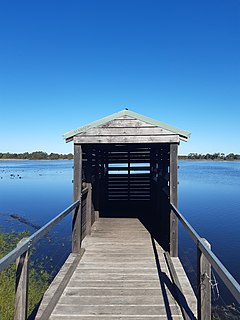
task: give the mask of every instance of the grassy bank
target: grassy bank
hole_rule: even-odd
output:
[[[12,320],[14,312],[15,286],[15,271],[16,267],[15,262],[7,267],[4,271],[0,273],[0,320]],[[40,267],[36,268],[33,263],[30,263],[29,273],[28,304],[28,314],[32,314],[31,313],[41,298],[48,286],[49,280],[49,274]],[[0,259],[16,247],[17,243],[23,238],[28,236],[29,234],[27,231],[18,233],[14,232],[8,233],[2,233],[0,230]]]

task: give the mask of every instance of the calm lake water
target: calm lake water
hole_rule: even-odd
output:
[[[240,282],[240,194],[240,162],[194,161],[179,161],[179,209],[201,236],[205,238],[210,242],[215,253],[236,279]],[[22,231],[28,229],[32,234],[35,230],[34,228],[10,217],[11,214],[17,214],[37,226],[41,226],[72,203],[72,161],[0,161],[0,225],[2,229],[7,231],[16,230]],[[180,255],[187,270],[191,277],[195,276],[194,263],[195,247],[192,241],[180,225]],[[62,234],[70,239],[71,225],[69,216],[56,231],[56,235]],[[70,249],[70,245],[65,246],[64,241],[60,244],[65,247],[66,256]]]

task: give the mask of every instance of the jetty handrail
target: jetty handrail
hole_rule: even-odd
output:
[[[86,187],[82,190],[81,194],[82,196],[86,193],[88,192],[88,187]]]
[[[41,239],[45,235],[58,223],[70,213],[73,212],[72,227],[72,243],[76,240],[79,246],[79,250],[74,252],[80,254],[81,252],[81,241],[83,238],[82,233],[82,209],[83,205],[87,202],[88,208],[91,208],[89,204],[91,200],[89,196],[89,186],[85,187],[81,193],[80,198],[73,203],[63,211],[47,223],[41,228],[33,234],[27,238],[23,238],[18,244],[16,248],[0,259],[0,272],[2,271],[12,263],[16,261],[16,281],[15,298],[14,319],[27,319],[28,301],[28,277],[29,263],[30,251],[33,245]],[[74,232],[74,224],[77,224],[78,233],[77,234],[77,238]],[[88,210],[86,215],[90,215],[92,211]],[[92,222],[90,219],[88,223]]]
[[[205,257],[211,265],[215,270],[221,279],[232,294],[236,300],[240,303],[240,285],[221,262],[212,251],[210,248],[208,248],[203,238],[202,239],[196,231],[184,217],[175,206],[171,203],[170,204],[171,208],[193,240],[197,245],[198,249],[203,253]]]
[[[81,200],[77,200],[71,205],[63,211],[37,231],[20,244],[19,246],[14,249],[2,258],[0,260],[0,272],[4,270],[7,266],[13,262],[24,253],[30,249],[34,244],[46,234],[48,233],[51,228],[59,222],[77,207],[81,204]]]

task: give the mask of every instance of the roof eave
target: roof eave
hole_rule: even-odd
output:
[[[123,116],[129,116],[146,122],[166,129],[175,133],[179,135],[181,140],[187,141],[191,134],[190,132],[186,131],[170,125],[161,122],[145,116],[126,109],[108,116],[96,121],[90,123],[79,128],[66,133],[63,137],[68,142],[72,141],[74,136],[81,133],[82,132],[86,132],[88,129],[96,127],[106,123],[110,121],[114,120]]]
[[[119,112],[118,112],[103,118],[99,120],[97,120],[86,125],[80,127],[74,130],[70,131],[63,135],[63,136],[67,143],[73,139],[69,140],[69,138],[73,138],[76,135],[82,132],[84,132],[91,128],[99,126],[105,123],[120,117],[125,115],[124,111],[126,111],[127,110],[123,110]]]

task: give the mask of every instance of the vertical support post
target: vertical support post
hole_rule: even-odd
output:
[[[77,144],[74,144],[74,171],[73,192],[73,200],[74,202],[80,199],[81,198],[82,184],[82,149],[81,145]],[[81,243],[81,204],[74,210],[72,220],[72,252],[75,253],[80,253]]]
[[[130,175],[131,169],[130,165],[131,166],[130,152],[128,149],[127,152],[127,162],[128,160],[127,165],[127,182],[128,194],[127,199],[130,206],[131,192],[130,193],[131,186],[131,177]]]
[[[91,183],[87,183],[88,190],[87,194],[86,203],[86,235],[89,235],[91,232],[91,221],[92,205],[92,185]]]
[[[109,166],[108,168],[109,162],[109,151],[107,150],[108,151],[103,151],[103,178],[101,186],[101,198],[103,198],[103,201],[102,206],[104,209],[104,213],[105,213],[109,214],[108,209],[109,211],[108,200],[108,186],[109,170]],[[102,202],[102,199],[101,200]]]
[[[101,170],[100,163],[100,151],[98,148],[96,151],[96,157],[95,174],[95,185],[94,192],[95,198],[94,196],[95,202],[95,221],[99,219],[99,212],[100,192],[100,168]]]
[[[148,207],[148,209],[152,214],[151,220],[155,221],[155,225],[157,225],[159,231],[159,212],[160,212],[158,204],[159,204],[159,198],[160,196],[157,191],[158,183],[158,173],[157,154],[157,150],[156,146],[152,147],[151,146],[150,153],[150,207]]]
[[[152,147],[150,150],[150,200],[152,203],[154,207],[153,209],[151,207],[151,212],[154,212],[154,214],[157,213],[153,210],[155,209],[156,209],[156,202],[155,204],[156,198],[156,191],[155,187],[156,183],[156,153],[154,148]]]
[[[27,251],[21,255],[16,261],[16,286],[15,299],[14,320],[26,320],[27,318],[28,304],[28,271],[29,251]],[[27,238],[23,238],[18,244],[17,247],[19,247],[22,243],[26,241]]]
[[[197,278],[198,297],[197,302],[198,300],[198,319],[201,320],[211,320],[211,285],[210,281],[211,277],[211,266],[210,264],[199,248],[197,248],[197,264],[198,262],[197,270],[197,274],[198,280]],[[202,239],[207,247],[211,249],[211,246],[206,239]]]
[[[170,145],[168,144],[160,145],[159,144],[158,153],[158,186],[159,198],[158,202],[159,214],[159,220],[160,240],[161,238],[160,244],[164,250],[170,252],[170,212],[169,199],[170,195],[169,188],[169,169],[170,161],[169,163]]]
[[[87,187],[88,189],[86,201],[86,235],[89,235],[91,232],[91,222],[92,204],[92,163],[91,154],[89,148],[87,150],[87,158],[86,175]]]
[[[100,216],[102,211],[103,207],[105,211],[106,208],[105,203],[105,175],[104,170],[105,156],[105,152],[103,148],[101,148],[100,151],[100,164],[101,162],[100,173],[99,182],[98,187],[99,185],[98,194],[98,202],[99,214]]]
[[[160,176],[159,178],[160,171],[159,166],[160,168],[160,164],[159,153],[160,155],[159,146],[156,150],[155,157],[155,168],[156,172],[155,177],[155,192],[154,196],[155,200],[154,199],[155,207],[155,212],[157,217],[159,216],[160,212],[160,204],[161,198],[159,184]]]
[[[170,144],[170,201],[177,209],[178,203],[178,192],[177,188],[178,184],[178,144]],[[171,209],[170,216],[170,256],[175,257],[179,256],[178,255],[178,220],[174,212]]]

